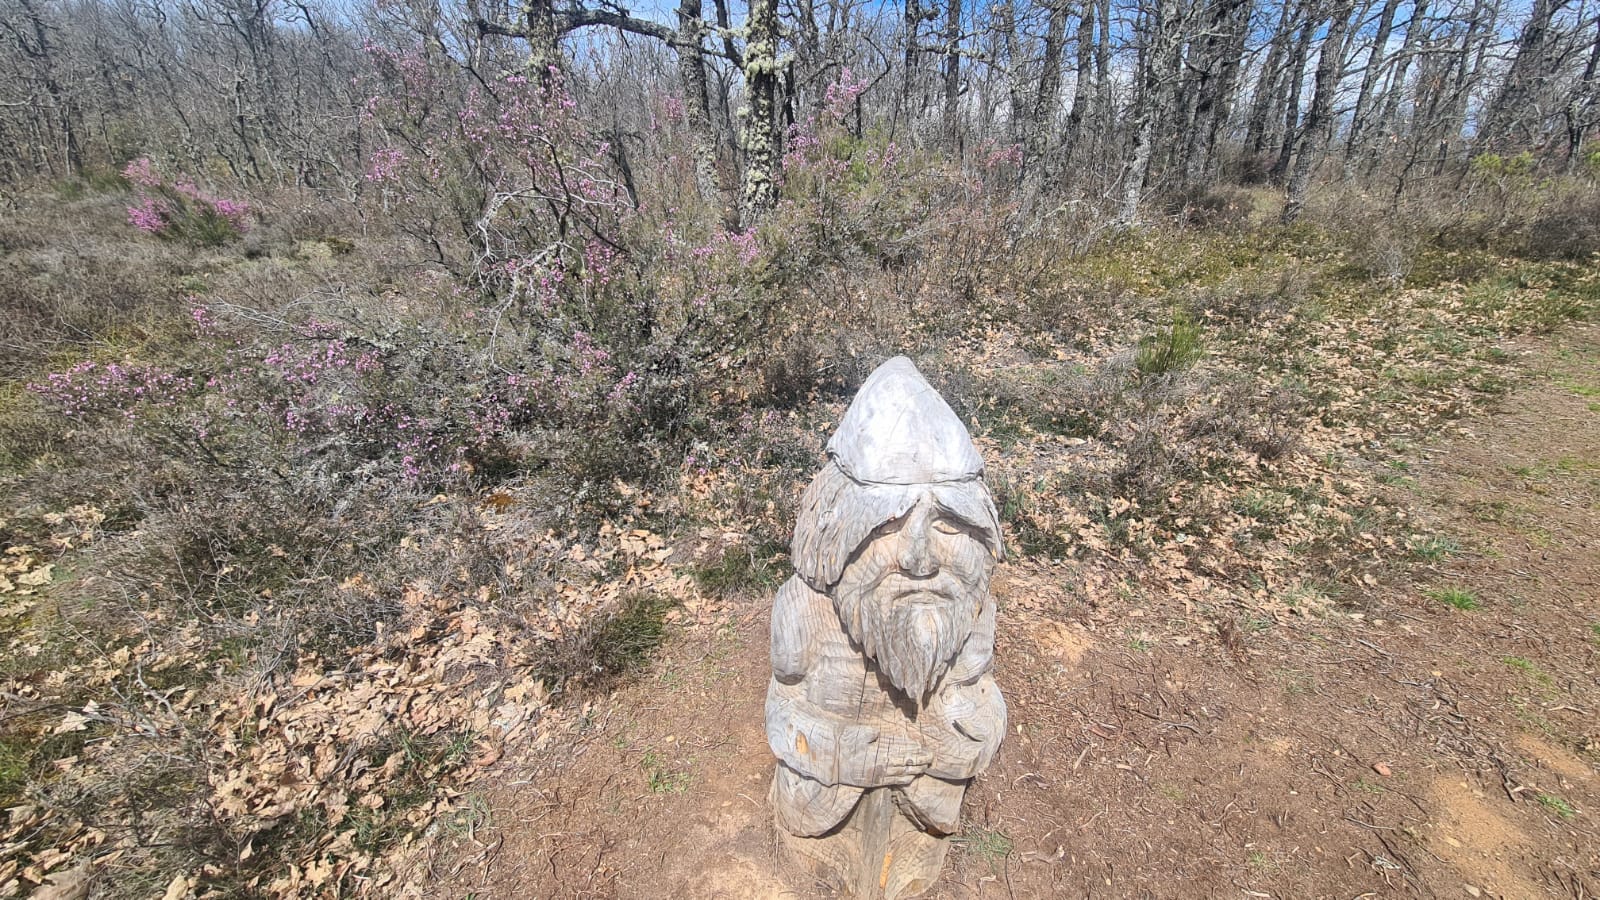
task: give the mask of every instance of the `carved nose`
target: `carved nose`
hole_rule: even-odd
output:
[[[899,557],[900,568],[906,574],[913,577],[928,577],[937,573],[938,567],[931,550],[927,521],[912,521],[904,532]]]

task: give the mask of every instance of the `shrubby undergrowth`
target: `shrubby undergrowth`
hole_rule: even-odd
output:
[[[680,595],[618,586],[630,573],[683,551],[681,591],[733,596],[765,593],[782,570],[795,500],[844,401],[876,363],[898,352],[916,356],[986,446],[1009,536],[1021,559],[1070,559],[1131,578],[1182,558],[1221,585],[1207,616],[1262,599],[1283,558],[1332,581],[1351,575],[1340,542],[1387,527],[1375,501],[1343,486],[1356,450],[1417,436],[1497,396],[1512,375],[1495,341],[1593,314],[1598,299],[1593,177],[1543,181],[1512,160],[1481,160],[1450,204],[1327,193],[1291,229],[1263,223],[1261,193],[1187,198],[1167,226],[1117,230],[1105,209],[1022,210],[1015,200],[1018,154],[1000,145],[965,169],[922,154],[850,118],[860,79],[842,76],[821,112],[791,129],[781,199],[764,223],[742,230],[664,181],[630,180],[606,141],[578,121],[558,81],[461,87],[418,55],[372,50],[381,69],[411,89],[374,100],[363,113],[375,140],[358,197],[335,206],[270,193],[236,205],[140,161],[71,200],[39,190],[1,235],[4,315],[26,324],[0,374],[6,662],[0,676],[21,701],[0,725],[0,789],[7,803],[43,812],[12,876],[40,882],[48,847],[77,860],[113,847],[149,878],[120,881],[109,893],[158,893],[178,874],[220,891],[290,894],[353,879],[422,826],[433,785],[504,737],[501,723],[389,722],[337,738],[339,754],[395,776],[393,792],[352,808],[333,791],[256,806],[266,714],[238,704],[303,701],[309,689],[492,632],[492,648],[447,666],[464,708],[498,708],[512,671],[559,700],[646,661]],[[466,92],[459,111],[436,93]],[[698,546],[704,532],[741,539]],[[59,245],[90,262],[68,266]]]
[[[164,238],[182,239],[198,245],[217,245],[242,236],[249,228],[250,207],[247,203],[213,196],[202,190],[193,180],[183,177],[170,180],[158,172],[150,159],[141,157],[127,165],[120,174],[135,190],[133,203],[127,207],[128,223],[142,232]]]

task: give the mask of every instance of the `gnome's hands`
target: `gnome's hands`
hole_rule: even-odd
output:
[[[951,685],[938,692],[919,721],[924,739],[935,750],[935,762],[928,770],[929,774],[948,779],[967,779],[986,769],[1006,731],[1006,709],[991,676],[984,675],[975,683],[968,685]]]
[[[849,725],[840,736],[838,762],[838,782],[864,788],[905,785],[926,772],[934,760],[934,753],[916,732],[904,728]]]

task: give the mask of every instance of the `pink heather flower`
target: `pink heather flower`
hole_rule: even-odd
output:
[[[367,181],[377,183],[388,182],[396,179],[400,169],[406,161],[405,153],[397,149],[383,149],[374,153],[369,163],[368,169],[364,176]]]
[[[139,230],[152,235],[160,235],[167,229],[173,210],[166,201],[146,195],[140,195],[138,204],[127,208],[128,222]]]
[[[237,231],[242,234],[248,229],[248,219],[250,208],[246,202],[224,199],[215,199],[208,202],[217,215],[224,219]]]
[[[212,312],[204,305],[196,304],[189,310],[197,333],[203,335],[215,334],[219,326],[218,321]]]
[[[1008,146],[992,147],[985,161],[984,166],[986,170],[992,170],[1003,165],[1015,167],[1020,166],[1022,161],[1022,148],[1020,144],[1013,144]]]
[[[686,117],[686,105],[683,99],[674,93],[663,98],[662,103],[662,111],[666,120],[675,124],[683,122]]]
[[[586,244],[583,252],[585,267],[590,278],[603,286],[614,280],[613,271],[620,255],[609,245],[597,240],[591,240]]]
[[[712,256],[720,249],[730,247],[736,250],[739,261],[744,265],[751,265],[759,255],[760,249],[755,229],[742,232],[736,231],[731,232],[719,230],[715,233],[707,244],[691,249],[690,254],[695,260],[704,260]]]
[[[628,371],[613,387],[608,393],[608,400],[614,403],[623,399],[627,393],[638,381],[638,374],[634,371]]]
[[[156,171],[152,162],[146,157],[140,157],[127,165],[122,172],[123,177],[136,186],[148,188],[158,187],[163,183],[163,179]]]
[[[75,418],[117,412],[130,421],[136,419],[140,410],[146,407],[171,407],[195,386],[192,379],[153,366],[110,363],[103,366],[93,361],[83,361],[65,372],[48,374],[44,381],[27,384],[27,389],[61,408],[66,415]]]
[[[574,360],[578,368],[580,375],[588,375],[596,369],[609,361],[610,353],[594,343],[591,337],[585,331],[574,331],[572,338],[574,353]]]
[[[865,77],[856,78],[848,66],[841,70],[838,80],[826,88],[824,101],[827,112],[836,118],[841,118],[848,113],[858,97],[867,89],[869,82]]]

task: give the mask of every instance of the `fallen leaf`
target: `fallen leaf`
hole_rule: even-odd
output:
[[[90,885],[90,878],[86,862],[73,869],[49,876],[41,887],[32,895],[35,900],[82,900],[88,896]]]
[[[62,722],[57,725],[52,734],[58,735],[73,732],[86,730],[87,724],[93,719],[98,709],[97,703],[90,701],[81,711],[71,710],[64,716]]]
[[[34,569],[19,576],[17,582],[23,586],[38,587],[51,583],[53,579],[54,563],[49,563]]]

